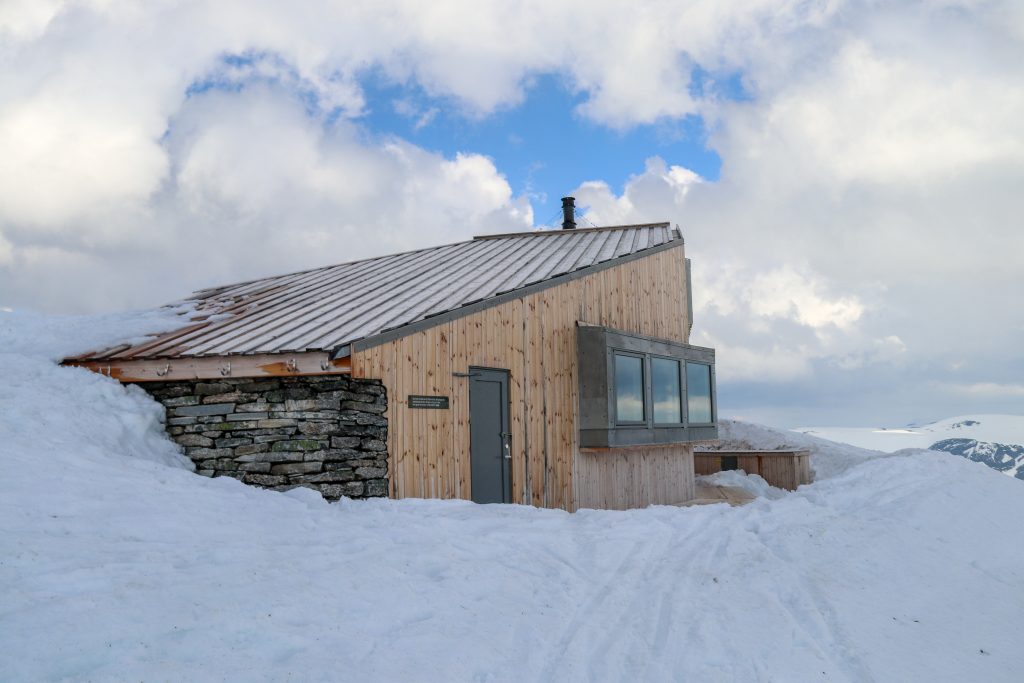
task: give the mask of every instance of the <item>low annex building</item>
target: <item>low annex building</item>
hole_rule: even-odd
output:
[[[577,229],[571,199],[566,197],[564,229],[480,236],[468,241],[198,291],[188,301],[194,309],[188,325],[150,339],[64,360],[142,387],[167,407],[167,429],[203,475],[232,477],[270,488],[313,487],[329,499],[372,496],[457,498],[561,508],[625,508],[684,502],[694,496],[694,442],[717,439],[714,350],[688,345],[692,319],[690,267],[680,232],[666,223]]]

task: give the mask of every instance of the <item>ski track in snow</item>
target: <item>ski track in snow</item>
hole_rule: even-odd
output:
[[[747,506],[657,507],[626,512],[582,511],[575,514],[517,506],[479,506],[459,501],[325,501],[306,489],[282,494],[196,476],[161,432],[158,407],[143,394],[86,371],[54,367],[52,345],[37,352],[21,338],[64,340],[52,319],[19,319],[8,327],[0,314],[0,342],[14,350],[0,355],[0,455],[5,469],[0,481],[0,680],[493,681],[1024,681],[1017,636],[1024,625],[1024,491],[1022,483],[953,455],[911,450],[887,455],[740,423],[724,424],[726,439],[769,447],[794,439],[810,450],[819,481],[789,494],[733,472],[727,478],[761,496]],[[99,331],[86,329],[83,338],[100,339]]]

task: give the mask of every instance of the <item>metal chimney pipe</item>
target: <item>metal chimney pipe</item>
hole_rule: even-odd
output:
[[[575,209],[574,203],[575,201],[574,197],[568,196],[570,197],[562,197],[562,202],[563,218],[562,229],[576,229],[576,223],[574,219]]]

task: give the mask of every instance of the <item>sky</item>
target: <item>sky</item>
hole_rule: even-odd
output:
[[[680,225],[693,261],[695,312],[693,343],[715,347],[721,414],[784,427],[827,425],[897,426],[971,413],[1024,411],[1024,3],[995,1],[883,2],[766,0],[645,2],[365,2],[0,0],[0,306],[63,313],[125,310],[178,300],[198,288],[467,238],[474,234],[551,226],[557,222],[561,195],[575,195],[583,224],[605,225],[664,220]]]

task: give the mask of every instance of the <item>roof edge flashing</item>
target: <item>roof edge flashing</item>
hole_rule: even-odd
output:
[[[474,236],[472,240],[482,240],[527,237],[554,236],[564,236],[567,231],[560,229],[547,229],[518,232],[478,235]],[[618,230],[652,228],[669,228],[671,223],[667,222],[659,222],[583,228],[577,227],[572,230],[574,234]]]

